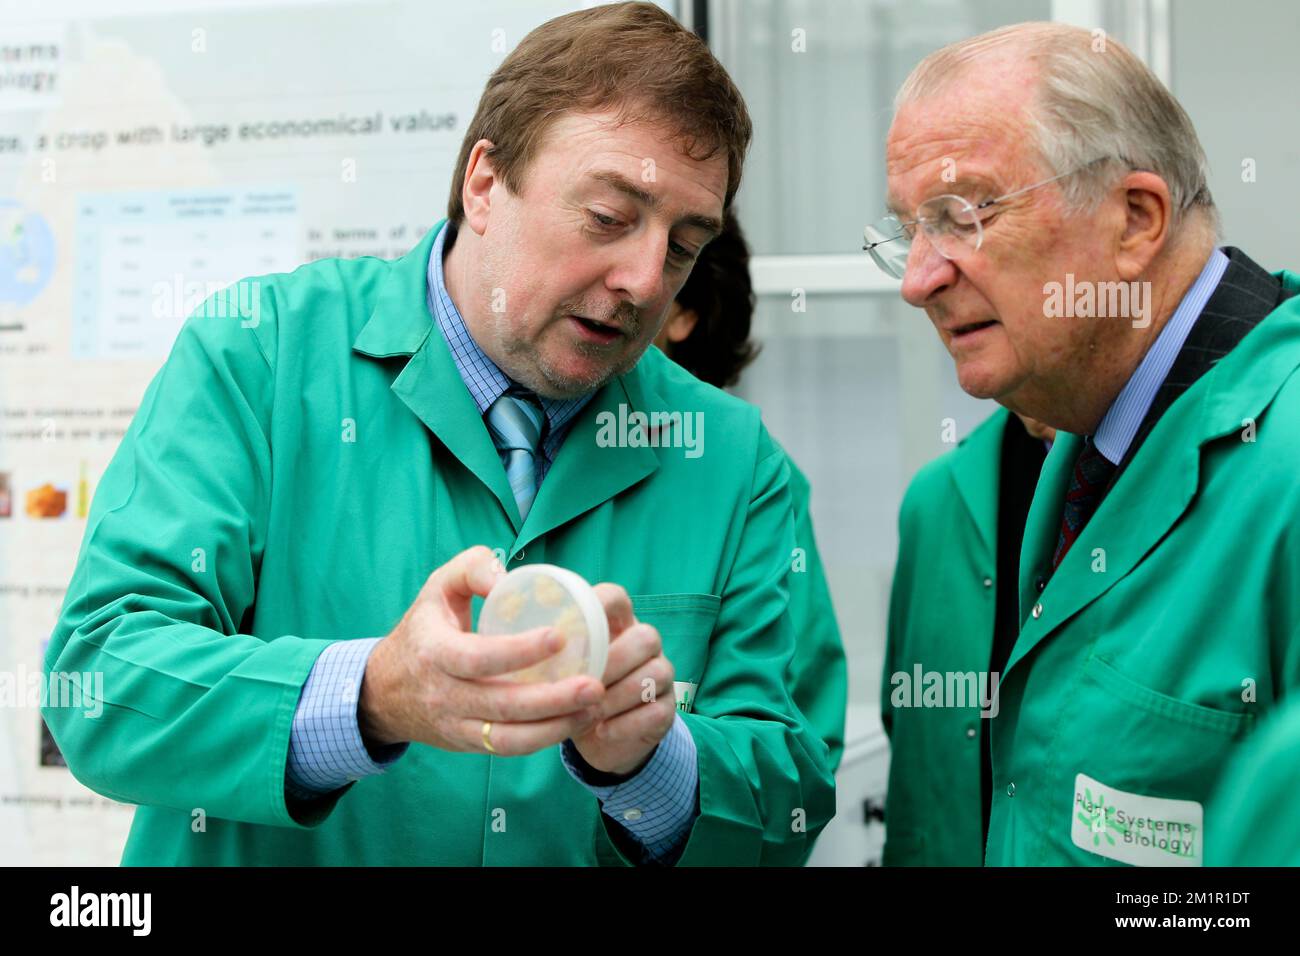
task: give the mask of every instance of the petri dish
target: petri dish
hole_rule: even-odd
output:
[[[602,679],[609,645],[608,624],[604,609],[592,586],[580,575],[555,565],[533,564],[516,568],[498,581],[489,593],[479,614],[477,632],[481,635],[513,634],[544,626],[553,626],[565,638],[565,644],[556,654],[529,667],[503,675],[501,679],[519,683],[549,682],[583,674]]]

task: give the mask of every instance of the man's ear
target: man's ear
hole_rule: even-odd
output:
[[[1136,171],[1128,174],[1118,187],[1124,206],[1124,225],[1116,246],[1116,264],[1121,278],[1125,281],[1135,281],[1145,272],[1167,243],[1173,212],[1172,201],[1167,184],[1160,176],[1150,172]]]
[[[486,151],[493,146],[491,140],[481,139],[473,147],[467,162],[464,182],[462,186],[462,200],[465,212],[465,221],[469,228],[481,236],[486,230],[490,207],[490,196],[492,188],[496,182],[495,172],[490,158]]]
[[[685,340],[692,332],[698,321],[698,315],[692,310],[683,308],[675,302],[672,305],[672,313],[665,324],[662,333],[666,337],[668,342],[674,344]]]

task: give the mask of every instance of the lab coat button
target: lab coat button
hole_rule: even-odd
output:
[[[969,739],[974,739],[977,735],[976,728],[972,726],[967,728],[966,733],[966,737]]]
[[[636,808],[632,808],[624,812],[623,816],[624,820],[633,821],[640,819],[642,815],[642,811]]]
[[[1032,617],[1036,619],[1040,618],[1043,612],[1043,607],[1041,602],[1035,604],[1032,610]]]
[[[986,589],[993,587],[993,581],[991,577],[985,577],[983,580],[983,585]]]
[[[1007,791],[1008,797],[1014,797],[1016,788],[1014,782],[1008,784]]]
[[[519,561],[525,559],[526,552],[523,548],[516,553],[512,556],[511,561]]]

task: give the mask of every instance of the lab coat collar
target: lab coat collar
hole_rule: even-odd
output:
[[[426,301],[428,255],[445,220],[433,227],[409,253],[395,261],[383,284],[370,317],[353,343],[354,351],[376,359],[410,356],[390,388],[470,472],[493,492],[518,536],[513,551],[635,484],[659,467],[655,451],[645,446],[597,447],[596,435],[600,413],[608,412],[618,417],[620,405],[646,412],[664,405],[658,395],[644,385],[638,367],[603,386],[575,419],[530,509],[526,525],[522,521],[501,460],[474,401],[457,370],[448,345],[429,314]]]
[[[949,473],[959,497],[977,529],[990,561],[996,559],[997,547],[999,493],[1001,474],[1001,451],[1007,419],[1010,413],[1003,408],[999,408],[972,431],[947,458]]]
[[[1279,305],[1166,411],[1121,479],[1109,492],[1040,594],[1035,580],[1049,571],[1052,552],[1056,545],[1066,489],[1084,441],[1082,436],[1060,432],[1045,465],[1026,526],[1020,564],[1020,611],[1023,628],[1005,668],[1009,673],[1037,644],[1124,578],[1165,536],[1194,501],[1201,479],[1202,448],[1212,441],[1242,432],[1246,420],[1258,422],[1288,377],[1300,366],[1300,295]],[[1289,289],[1300,289],[1300,277],[1288,272],[1278,274]],[[1099,548],[1104,552],[1105,571],[1094,570],[1102,556],[1092,553]]]
[[[432,246],[444,224],[444,219],[429,230],[413,249],[394,262],[379,291],[379,295],[368,319],[353,343],[353,350],[375,358],[413,355],[420,349],[435,326],[426,303],[427,276],[425,272]]]
[[[665,408],[663,401],[645,382],[638,365],[632,371],[608,382],[580,412],[558,452],[553,465],[542,483],[517,541],[517,549],[623,492],[658,469],[659,461],[655,450],[644,445],[598,445],[597,438],[603,416],[611,416],[613,421],[620,420],[620,405],[624,416],[634,411],[649,413]]]

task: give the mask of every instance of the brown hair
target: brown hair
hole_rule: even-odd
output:
[[[654,4],[637,2],[599,6],[554,18],[528,33],[491,76],[466,132],[451,185],[447,218],[457,224],[464,218],[462,191],[469,158],[475,143],[484,138],[494,144],[486,151],[503,183],[516,194],[549,125],[563,113],[576,110],[597,111],[617,107],[623,120],[663,122],[680,136],[682,151],[697,161],[707,160],[723,149],[728,157],[728,179],[724,207],[729,205],[739,185],[744,157],[752,136],[752,124],[739,91],[703,41]]]

